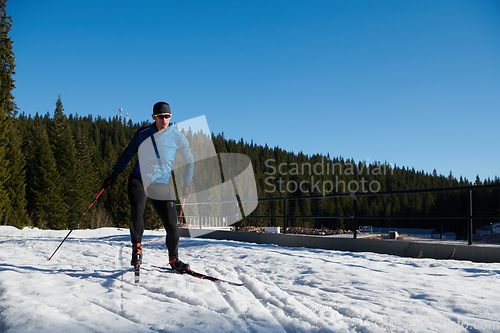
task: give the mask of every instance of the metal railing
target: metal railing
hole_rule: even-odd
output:
[[[489,220],[500,219],[500,215],[473,215],[473,191],[478,190],[483,190],[500,189],[500,185],[494,185],[472,186],[439,188],[393,191],[371,192],[363,192],[309,196],[282,197],[278,198],[263,198],[258,201],[265,201],[278,200],[283,202],[283,216],[255,216],[251,215],[247,218],[280,218],[284,219],[284,230],[285,234],[288,227],[286,220],[296,218],[314,218],[319,219],[323,218],[334,219],[349,219],[353,221],[353,237],[357,239],[358,220],[395,219],[399,220],[408,219],[435,220],[444,220],[466,220],[468,245],[472,244],[473,231],[472,228],[474,219]],[[467,214],[459,215],[402,215],[362,216],[358,215],[357,206],[357,198],[362,197],[375,196],[398,195],[426,193],[455,192],[458,191],[468,191]],[[353,200],[352,207],[352,214],[348,216],[331,216],[317,215],[291,216],[286,214],[287,202],[291,200],[319,199],[328,198],[345,198],[350,196]]]
[[[185,224],[187,228],[192,228],[192,229],[196,228],[200,229],[207,228],[230,228],[227,217],[215,216],[185,216]]]
[[[363,192],[307,196],[278,197],[274,198],[259,198],[258,202],[271,201],[282,201],[283,215],[249,215],[244,218],[284,219],[284,233],[287,233],[288,223],[289,219],[305,218],[324,219],[343,219],[352,220],[353,224],[353,237],[357,239],[358,220],[406,220],[414,219],[425,220],[466,220],[467,240],[469,245],[472,245],[473,231],[473,220],[500,220],[500,215],[473,215],[473,191],[484,190],[500,189],[500,185],[496,184],[492,185],[469,186],[423,189],[373,192]],[[467,208],[467,213],[459,215],[383,215],[379,216],[367,215],[358,215],[357,203],[357,199],[361,197],[377,196],[398,195],[425,193],[457,192],[458,191],[464,191],[468,192]],[[313,200],[329,198],[348,198],[352,198],[352,214],[347,216],[333,215],[287,215],[287,203],[292,200]],[[236,231],[239,223],[235,223]],[[203,203],[190,203],[193,204],[205,204]]]

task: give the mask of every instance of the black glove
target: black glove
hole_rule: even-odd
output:
[[[102,186],[105,190],[106,189],[112,185],[113,185],[116,180],[116,179],[118,175],[116,173],[112,172],[104,181]]]

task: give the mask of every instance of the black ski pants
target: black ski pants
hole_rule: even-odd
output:
[[[144,214],[146,202],[149,199],[154,209],[163,223],[166,233],[166,244],[169,254],[169,260],[176,258],[178,254],[179,234],[177,219],[177,213],[174,202],[173,200],[155,200],[147,197],[141,180],[131,174],[130,174],[128,182],[128,196],[131,208],[131,213],[129,226],[130,230],[132,244],[142,243],[142,238],[144,230]]]

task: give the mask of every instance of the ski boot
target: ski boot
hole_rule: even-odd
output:
[[[143,256],[141,243],[136,243],[138,244],[133,244],[132,248],[133,248],[132,252],[132,256],[131,265],[134,266],[139,265],[139,267],[142,263],[142,256]]]
[[[188,264],[184,263],[181,261],[176,257],[171,259],[170,259],[169,263],[172,269],[177,272],[183,274],[189,271],[190,270],[190,266]]]

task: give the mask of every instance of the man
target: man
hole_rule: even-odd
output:
[[[177,221],[177,212],[168,186],[170,182],[173,162],[177,151],[181,154],[185,164],[182,189],[182,196],[188,196],[193,175],[194,161],[187,139],[179,130],[169,126],[172,114],[168,102],[158,102],[153,107],[153,115],[154,123],[138,130],[119,158],[111,174],[104,182],[103,187],[107,188],[113,184],[118,176],[125,168],[131,159],[138,153],[140,145],[146,140],[145,145],[151,143],[162,169],[167,176],[162,178],[160,186],[161,196],[158,195],[158,187],[152,194],[147,189],[151,182],[148,177],[152,175],[145,173],[141,175],[141,166],[148,166],[144,163],[153,163],[146,160],[141,161],[141,154],[129,177],[128,184],[128,196],[131,208],[131,214],[129,226],[132,244],[132,255],[131,266],[137,266],[142,264],[142,237],[144,229],[144,213],[146,201],[149,199],[154,209],[162,221],[166,231],[166,244],[169,255],[169,263],[174,270],[184,273],[190,269],[189,265],[178,259],[179,231]],[[157,165],[150,165],[150,167],[157,167]],[[166,162],[161,164],[161,159]]]

